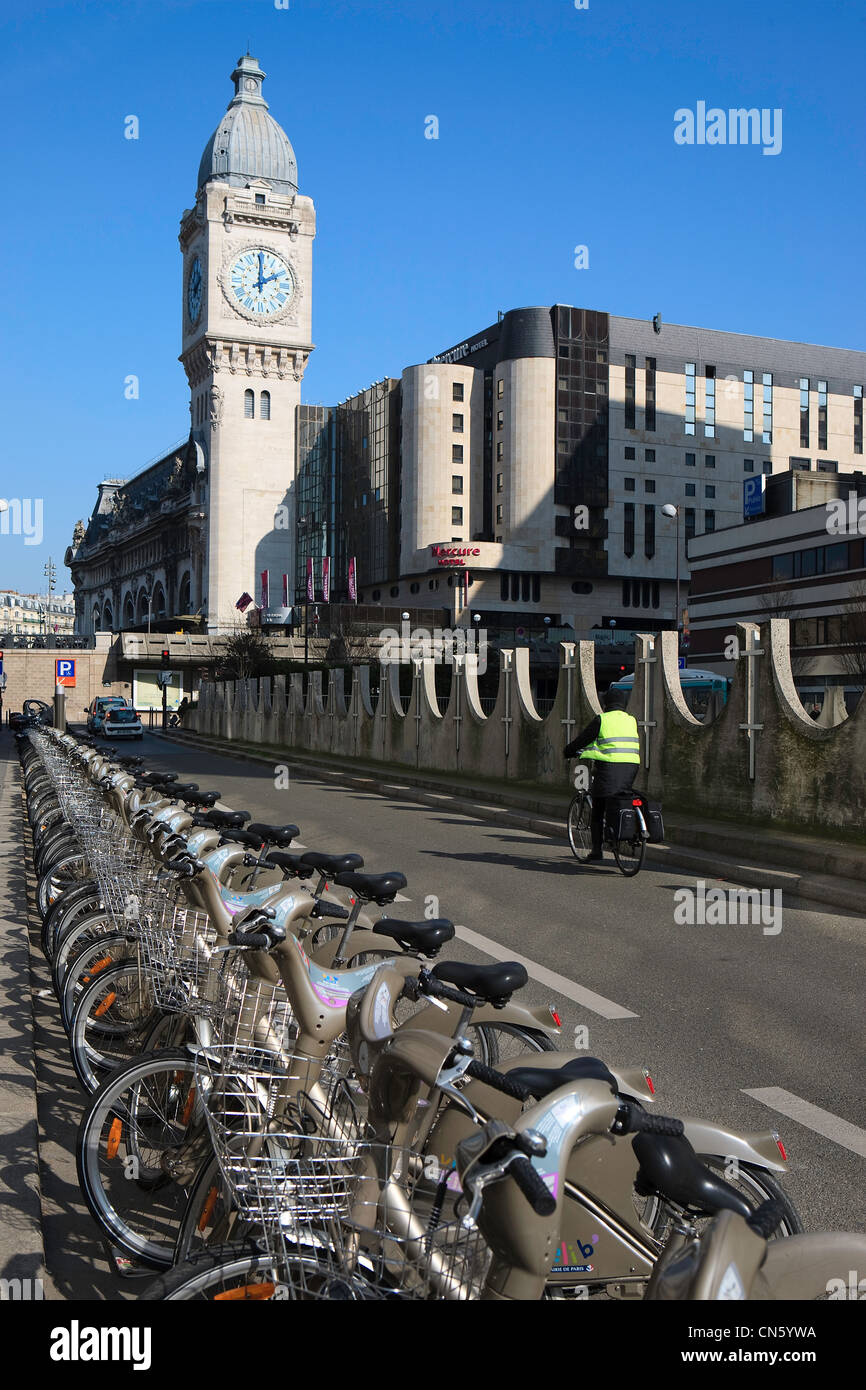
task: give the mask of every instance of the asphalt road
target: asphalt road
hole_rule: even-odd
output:
[[[785,906],[773,924],[689,925],[675,921],[676,889],[696,885],[684,870],[646,869],[629,881],[611,866],[578,867],[565,843],[412,801],[398,800],[317,780],[289,764],[288,786],[283,772],[146,737],[136,748],[155,767],[175,770],[261,820],[297,823],[305,848],[362,853],[368,872],[400,869],[408,878],[407,902],[389,909],[390,915],[422,918],[427,907],[530,962],[571,982],[573,997],[535,977],[522,994],[529,1003],[556,1002],[563,1021],[563,1046],[572,1046],[576,1027],[586,1028],[589,1051],[617,1064],[648,1066],[666,1113],[700,1116],[744,1131],[779,1129],[792,1165],[785,1184],[809,1229],[866,1229],[866,1103],[864,1099],[864,981],[866,977],[866,917]],[[492,956],[461,939],[450,953],[463,959],[489,961]],[[766,1099],[800,1116],[796,1121],[745,1092],[772,1090]]]

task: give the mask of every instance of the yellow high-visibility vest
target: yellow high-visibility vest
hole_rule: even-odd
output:
[[[620,710],[602,712],[601,719],[601,727],[594,743],[579,755],[583,759],[613,763],[631,763],[638,764],[640,760],[640,750],[637,721],[634,717]]]

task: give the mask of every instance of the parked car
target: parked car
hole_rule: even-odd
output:
[[[105,709],[101,731],[103,738],[143,738],[143,729],[140,717],[134,709],[125,705],[115,706]]]
[[[112,708],[129,708],[126,700],[118,696],[96,697],[92,702],[88,710],[86,725],[89,733],[97,735],[102,733],[106,711]]]

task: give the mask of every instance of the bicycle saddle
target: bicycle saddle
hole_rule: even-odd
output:
[[[215,828],[239,828],[250,819],[250,813],[246,811],[227,811],[213,809],[208,814],[208,819]]]
[[[522,1085],[537,1099],[542,1099],[562,1086],[582,1080],[601,1080],[610,1085],[612,1092],[617,1093],[617,1082],[602,1060],[592,1057],[573,1059],[558,1068],[545,1068],[526,1066],[509,1069],[508,1076]]]
[[[355,872],[346,872],[336,875],[335,882],[340,886],[347,887],[363,901],[376,901],[380,906],[392,902],[399,891],[407,886],[407,878],[397,870],[379,875],[363,874]]]
[[[269,851],[267,857],[263,862],[263,867],[267,868],[278,867],[286,874],[304,879],[310,877],[310,867],[304,863],[304,855],[300,853],[291,853],[284,851]]]
[[[221,799],[221,793],[217,791],[203,792],[188,793],[184,799],[191,804],[208,808],[212,808],[217,800]]]
[[[298,826],[289,824],[277,825],[255,822],[251,822],[247,828],[248,833],[259,836],[262,842],[276,845],[286,848],[290,845],[292,840],[300,833]]]
[[[360,855],[353,853],[348,853],[340,855],[306,851],[300,857],[300,863],[323,874],[327,877],[334,879],[340,874],[356,871],[363,868],[364,860]]]
[[[394,940],[406,950],[415,951],[426,956],[435,955],[444,943],[454,938],[455,931],[453,922],[445,918],[430,919],[414,922],[388,918],[383,918],[372,927],[374,933],[389,937]]]
[[[478,995],[480,999],[490,1002],[507,998],[526,985],[528,978],[527,969],[515,962],[502,962],[487,966],[447,961],[436,965],[431,973],[441,981]]]
[[[641,1165],[634,1186],[641,1195],[660,1194],[680,1206],[714,1214],[722,1210],[731,1210],[748,1219],[753,1210],[738,1191],[702,1163],[687,1138],[640,1133],[632,1141],[633,1150]]]

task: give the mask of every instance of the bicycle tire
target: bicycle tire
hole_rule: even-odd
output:
[[[257,1301],[274,1301],[287,1298],[291,1301],[365,1301],[389,1296],[386,1292],[367,1280],[357,1271],[351,1274],[342,1270],[324,1251],[318,1255],[313,1251],[292,1255],[286,1260],[277,1260],[250,1243],[217,1247],[171,1269],[148,1286],[140,1296],[145,1301],[218,1301],[220,1294],[233,1300],[245,1297],[238,1291],[246,1287]]]
[[[105,1235],[131,1257],[157,1270],[170,1267],[179,1224],[186,1201],[186,1187],[168,1178],[159,1185],[153,1180],[165,1156],[188,1143],[195,1166],[193,1180],[207,1156],[207,1133],[194,1115],[183,1119],[195,1081],[195,1063],[187,1048],[175,1048],[137,1058],[108,1077],[91,1098],[83,1114],[76,1141],[76,1161],[79,1180],[89,1211]],[[150,1155],[142,1183],[141,1172],[128,1177],[124,1165],[143,1153]],[[157,1129],[144,1132],[144,1106],[149,1103]],[[204,1152],[196,1161],[193,1156],[198,1143]],[[158,1106],[164,1101],[165,1116],[158,1116]],[[157,1149],[158,1137],[166,1141]],[[198,1128],[190,1135],[193,1120]]]
[[[513,1024],[486,1023],[471,1026],[466,1030],[470,1040],[477,1039],[478,1047],[478,1060],[495,1069],[502,1063],[514,1057],[516,1049],[504,1045],[504,1038],[517,1043],[517,1054],[556,1051],[556,1045],[544,1032]]]
[[[40,878],[37,890],[37,903],[40,919],[44,920],[49,909],[66,888],[78,885],[88,877],[91,871],[86,859],[82,853],[78,852],[65,855],[44,872]]]
[[[567,832],[570,846],[575,859],[582,864],[591,851],[591,831],[590,824],[592,809],[591,795],[584,791],[578,793],[572,800],[569,807],[567,819]]]
[[[234,1245],[248,1236],[248,1223],[242,1223],[242,1233],[238,1228],[238,1215],[217,1160],[215,1156],[202,1167],[189,1193],[189,1199],[182,1215],[173,1254],[173,1263],[177,1265],[190,1260],[204,1251],[213,1249],[222,1244]]]
[[[617,866],[624,877],[634,877],[640,870],[644,861],[646,846],[646,841],[643,835],[639,834],[628,840],[612,840],[614,856]]]
[[[144,996],[139,996],[138,962],[134,959],[106,968],[83,989],[70,1020],[69,1045],[76,1076],[85,1091],[92,1094],[100,1087],[106,1074],[134,1059],[141,1050],[143,1037],[154,1021],[155,1010],[152,998],[147,991],[147,979],[143,976]]]
[[[52,971],[54,983],[60,1006],[61,1022],[68,1035],[79,996],[92,980],[105,969],[128,958],[131,952],[130,942],[123,933],[107,931],[88,937],[70,939],[70,951],[65,955],[59,951]]]
[[[97,885],[91,879],[66,890],[51,907],[42,924],[41,935],[41,948],[47,959],[51,960],[64,932],[75,920],[100,906]]]
[[[735,1175],[731,1173],[729,1158],[718,1155],[698,1154],[700,1161],[731,1183],[757,1209],[764,1201],[772,1199],[781,1203],[783,1215],[771,1239],[779,1239],[803,1233],[804,1225],[796,1207],[774,1174],[755,1165],[739,1163]],[[665,1205],[659,1198],[650,1197],[641,1213],[641,1219],[652,1232],[655,1238],[666,1241],[670,1216],[665,1210]],[[699,1219],[706,1225],[711,1218]]]

